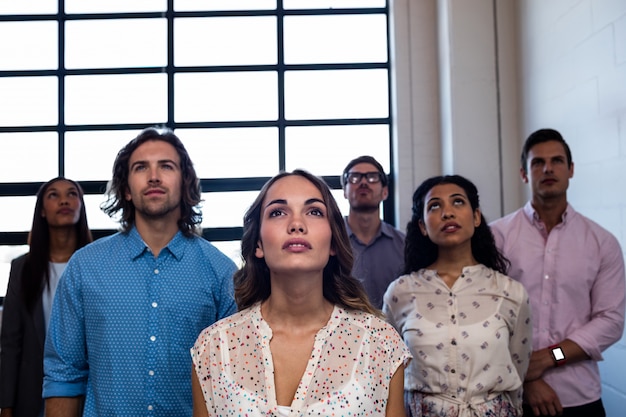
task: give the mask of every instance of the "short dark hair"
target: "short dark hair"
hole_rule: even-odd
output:
[[[134,151],[145,142],[152,141],[163,141],[173,146],[176,150],[180,158],[182,182],[181,191],[181,217],[178,221],[179,230],[187,237],[200,232],[198,225],[202,222],[202,213],[198,206],[201,201],[201,193],[198,178],[192,162],[182,142],[169,128],[159,127],[152,127],[142,130],[138,136],[133,139],[119,151],[114,163],[112,180],[108,183],[106,192],[107,200],[101,205],[101,209],[112,218],[121,210],[121,217],[120,221],[123,231],[128,232],[133,226],[135,222],[135,208],[133,202],[126,200],[125,195],[128,188],[129,166],[129,161]]]
[[[572,156],[570,148],[562,136],[557,130],[548,128],[540,129],[530,134],[524,143],[520,159],[521,167],[526,174],[527,172],[528,155],[532,147],[540,143],[551,141],[555,141],[561,143],[565,150],[568,167],[570,169],[572,162]]]
[[[379,173],[381,177],[381,181],[383,186],[388,186],[388,178],[382,166],[373,156],[364,155],[350,161],[343,171],[341,178],[341,184],[344,189],[347,183],[347,176],[351,168],[356,165],[362,163],[368,163],[374,165]]]
[[[256,257],[255,253],[260,236],[262,208],[263,201],[272,185],[282,178],[289,176],[299,176],[309,181],[320,191],[327,208],[329,222],[332,233],[331,247],[335,250],[335,255],[331,256],[323,272],[323,294],[326,299],[333,303],[349,309],[364,311],[375,314],[379,313],[370,303],[361,282],[352,275],[353,258],[351,244],[345,226],[344,219],[328,186],[322,179],[304,170],[298,169],[291,172],[282,172],[267,181],[244,216],[241,244],[242,267],[234,273],[235,298],[240,311],[268,298],[271,294],[270,277],[270,271],[264,259]]]
[[[476,186],[469,180],[459,175],[434,176],[424,181],[415,191],[413,197],[412,217],[407,226],[405,245],[405,274],[409,274],[433,264],[438,259],[438,247],[428,236],[424,236],[419,227],[419,222],[423,221],[424,209],[426,203],[425,199],[428,193],[433,187],[443,184],[454,184],[465,190],[473,212],[479,208],[479,196]],[[476,228],[471,240],[472,255],[478,262],[501,273],[506,274],[510,263],[496,247],[495,240],[485,218],[481,212],[481,224]]]

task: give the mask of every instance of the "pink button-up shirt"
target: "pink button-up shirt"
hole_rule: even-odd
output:
[[[626,285],[623,254],[619,244],[614,236],[594,222],[578,213],[569,204],[562,217],[562,221],[547,234],[546,228],[529,201],[523,208],[491,224],[497,245],[511,262],[509,276],[523,283],[529,294],[533,315],[533,350],[538,350],[568,339],[578,344],[591,359],[548,370],[542,377],[556,391],[564,407],[578,406],[598,400],[601,395],[601,384],[597,361],[602,360],[602,352],[621,338],[624,327]]]

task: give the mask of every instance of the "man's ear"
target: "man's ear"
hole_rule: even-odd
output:
[[[525,169],[524,168],[520,168],[520,175],[523,182],[527,184],[529,182],[527,173]]]
[[[382,200],[384,201],[388,198],[389,192],[388,186],[384,186],[382,189]]]

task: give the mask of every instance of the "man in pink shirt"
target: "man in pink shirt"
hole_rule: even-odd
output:
[[[567,190],[574,171],[570,148],[558,131],[551,129],[541,129],[531,134],[524,144],[521,157],[521,179],[530,186],[532,198],[525,206],[491,224],[497,245],[511,262],[508,275],[522,282],[529,293],[533,316],[533,351],[524,386],[524,416],[565,416],[604,417],[605,413],[601,398],[601,383],[597,362],[603,359],[602,352],[621,338],[624,327],[625,303],[625,277],[623,253],[617,240],[611,233],[574,210],[567,200]]]

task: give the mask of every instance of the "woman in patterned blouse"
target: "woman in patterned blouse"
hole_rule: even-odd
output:
[[[371,306],[359,281],[350,275],[352,268],[351,248],[342,216],[326,184],[306,171],[278,174],[265,185],[245,216],[242,243],[243,266],[234,276],[236,299],[240,312],[218,322],[203,331],[191,351],[194,364],[193,379],[194,416],[319,416],[404,416],[403,394],[403,366],[410,357],[409,351],[394,328],[379,317],[380,313]]]
[[[423,182],[414,193],[412,218],[407,227],[405,250],[405,274],[392,283],[385,294],[383,310],[390,321],[402,335],[415,358],[405,371],[405,405],[410,416],[466,417],[473,416],[521,416],[522,385],[531,353],[531,320],[527,293],[521,284],[505,276],[509,261],[496,249],[493,236],[480,209],[477,188],[469,181],[459,175],[433,177]]]

